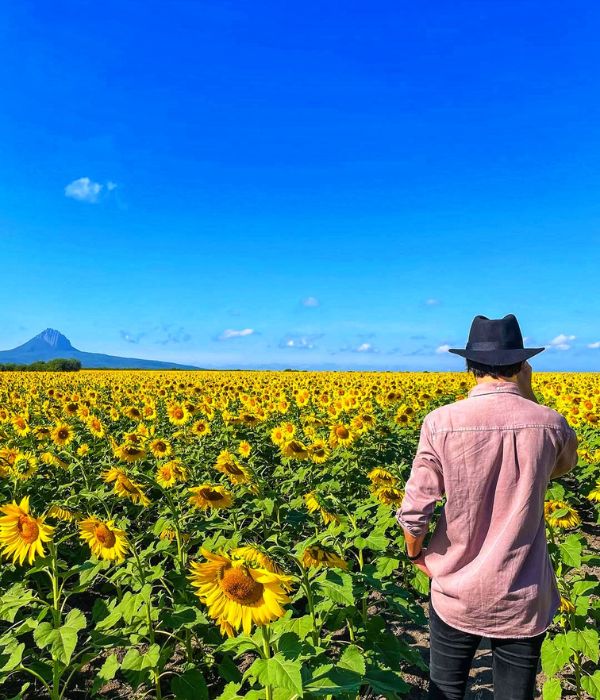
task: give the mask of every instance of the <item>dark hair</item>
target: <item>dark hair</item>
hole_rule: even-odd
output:
[[[466,360],[467,371],[471,371],[475,377],[491,376],[495,378],[501,377],[506,378],[514,376],[521,370],[524,361],[509,365],[488,365],[479,363],[469,359]]]

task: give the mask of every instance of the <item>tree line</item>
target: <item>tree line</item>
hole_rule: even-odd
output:
[[[7,363],[0,363],[0,371],[4,372],[9,371],[22,371],[26,372],[47,371],[62,372],[75,371],[79,371],[82,365],[80,361],[76,359],[62,358],[57,358],[47,361],[37,361],[29,364]]]

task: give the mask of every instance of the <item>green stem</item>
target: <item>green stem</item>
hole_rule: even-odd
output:
[[[263,647],[263,652],[265,660],[269,659],[271,655],[270,641],[269,636],[269,630],[268,625],[262,625]],[[266,700],[272,700],[273,696],[272,691],[272,687],[268,683],[265,687],[265,692]]]
[[[308,573],[308,569],[304,568],[302,570],[302,584],[305,590],[307,598],[309,611],[313,622],[313,628],[312,633],[314,646],[317,646],[320,634],[318,628],[314,606],[314,599],[309,577]]]

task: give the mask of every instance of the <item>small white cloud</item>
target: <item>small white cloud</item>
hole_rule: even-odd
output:
[[[548,343],[549,347],[564,351],[570,349],[571,345],[570,346],[571,341],[575,340],[576,336],[574,335],[560,334],[557,336]]]
[[[307,307],[312,308],[320,306],[320,302],[317,298],[313,296],[309,296],[302,301],[303,306]]]
[[[439,346],[435,349],[436,354],[440,354],[447,353],[450,347],[449,344],[443,344]]]
[[[106,183],[106,187],[108,191],[111,191],[117,188],[118,186],[115,182],[109,181]]]
[[[299,349],[311,349],[315,348],[314,341],[322,337],[323,334],[301,335],[292,335],[288,334],[280,341],[279,346],[280,348]]]
[[[586,346],[589,348],[594,349],[600,349],[600,341],[595,341],[597,342],[590,343]]]
[[[255,333],[254,329],[248,328],[241,330],[229,329],[224,330],[218,338],[220,340],[228,340],[233,338],[249,336]]]
[[[377,352],[376,348],[371,344],[366,342],[364,342],[355,349],[355,352],[364,353],[372,353]]]
[[[441,303],[439,299],[434,298],[430,298],[425,301],[425,303],[426,305],[431,306],[436,306],[440,304]]]
[[[83,177],[70,182],[65,188],[65,196],[76,200],[91,203],[96,203],[103,187],[100,183],[94,182],[87,177]]]

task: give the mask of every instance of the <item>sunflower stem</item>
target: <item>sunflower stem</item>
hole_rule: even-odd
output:
[[[271,655],[270,640],[269,633],[269,629],[268,625],[262,625],[263,648],[263,652],[265,660],[269,659]],[[265,687],[265,692],[266,700],[272,700],[273,696],[272,692],[272,688],[268,683]]]
[[[306,593],[309,610],[313,623],[313,628],[312,633],[314,646],[317,646],[320,634],[318,628],[315,611],[313,592],[312,590],[308,573],[308,569],[302,567],[302,582]]]

